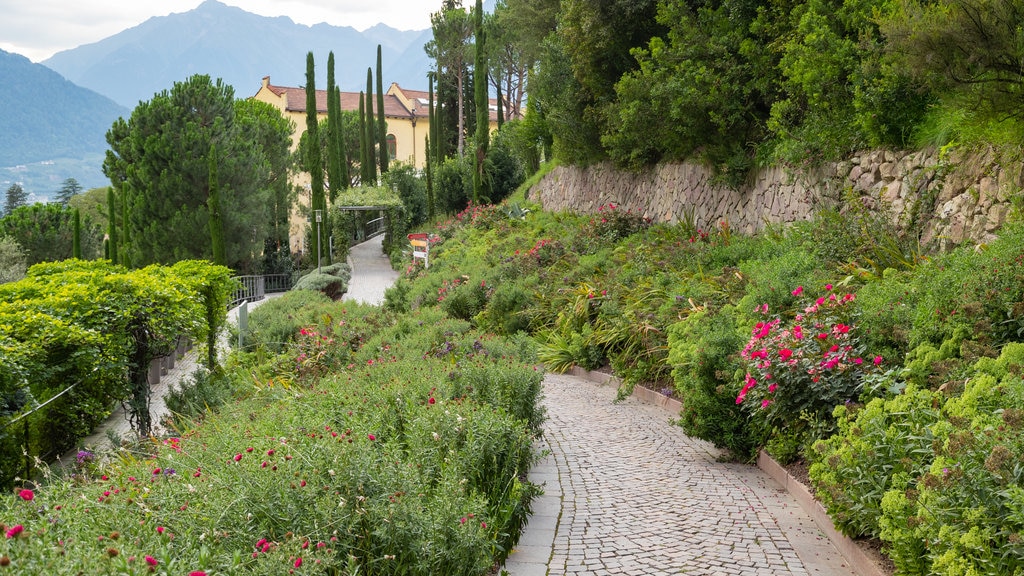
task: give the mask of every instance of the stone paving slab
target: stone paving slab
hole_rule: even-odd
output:
[[[385,291],[398,279],[399,273],[392,269],[389,257],[383,253],[383,235],[373,238],[350,248],[349,263],[352,268],[352,276],[348,290],[341,300],[377,305],[383,304]]]
[[[544,404],[549,414],[540,448],[551,452],[531,471],[531,478],[544,485],[545,495],[537,500],[522,540],[503,567],[512,576],[557,576],[570,574],[644,576],[676,574],[711,575],[817,575],[856,576],[842,557],[786,491],[755,467],[718,461],[719,451],[708,443],[686,436],[662,409],[631,398],[615,404],[615,387],[598,385],[574,376],[550,375],[544,381]]]

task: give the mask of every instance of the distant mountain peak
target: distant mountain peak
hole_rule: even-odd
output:
[[[395,81],[408,86],[423,86],[430,64],[422,46],[429,37],[429,29],[418,31],[399,31],[385,24],[378,24],[362,32],[348,26],[334,26],[324,23],[308,26],[297,24],[287,17],[263,17],[215,0],[206,0],[193,10],[154,18],[98,42],[58,53],[42,63],[76,83],[100,93],[130,108],[198,72],[222,79],[234,88],[237,96],[244,97],[257,91],[262,77],[270,75],[287,85],[303,85],[305,81],[305,59],[307,52],[313,51],[317,64],[318,86],[325,81],[327,54],[332,51],[341,56],[337,70],[338,84],[348,91],[365,85],[365,68],[376,64],[376,44],[383,46],[385,84]]]

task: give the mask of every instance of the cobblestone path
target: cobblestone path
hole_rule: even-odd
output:
[[[614,404],[615,387],[598,385],[574,376],[549,375],[543,383],[548,420],[544,426],[544,447],[551,451],[530,476],[534,481],[545,485],[545,495],[536,502],[529,526],[505,567],[512,576],[584,574],[641,576],[679,574],[710,575],[853,575],[839,554],[786,492],[755,467],[717,461],[718,451],[709,444],[686,436],[681,428],[671,423],[669,412],[632,398]]]

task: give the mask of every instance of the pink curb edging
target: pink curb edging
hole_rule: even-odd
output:
[[[786,490],[791,495],[848,562],[856,573],[865,576],[886,576],[886,572],[850,538],[838,532],[823,506],[815,499],[809,489],[790,474],[768,454],[762,450],[758,455],[757,466]],[[641,386],[634,386],[633,396],[642,401],[657,405],[676,415],[682,410],[682,402]],[[603,385],[617,385],[621,382],[613,375],[601,372],[590,371],[574,366],[569,374]]]

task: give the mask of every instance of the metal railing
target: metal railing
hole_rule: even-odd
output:
[[[376,219],[368,221],[365,226],[365,235],[364,239],[369,239],[385,233],[386,229],[386,217],[381,217]]]
[[[293,282],[291,274],[276,274],[274,275],[251,275],[234,277],[242,285],[232,296],[229,309],[237,307],[243,301],[252,302],[262,300],[266,294],[285,292],[291,289]]]

